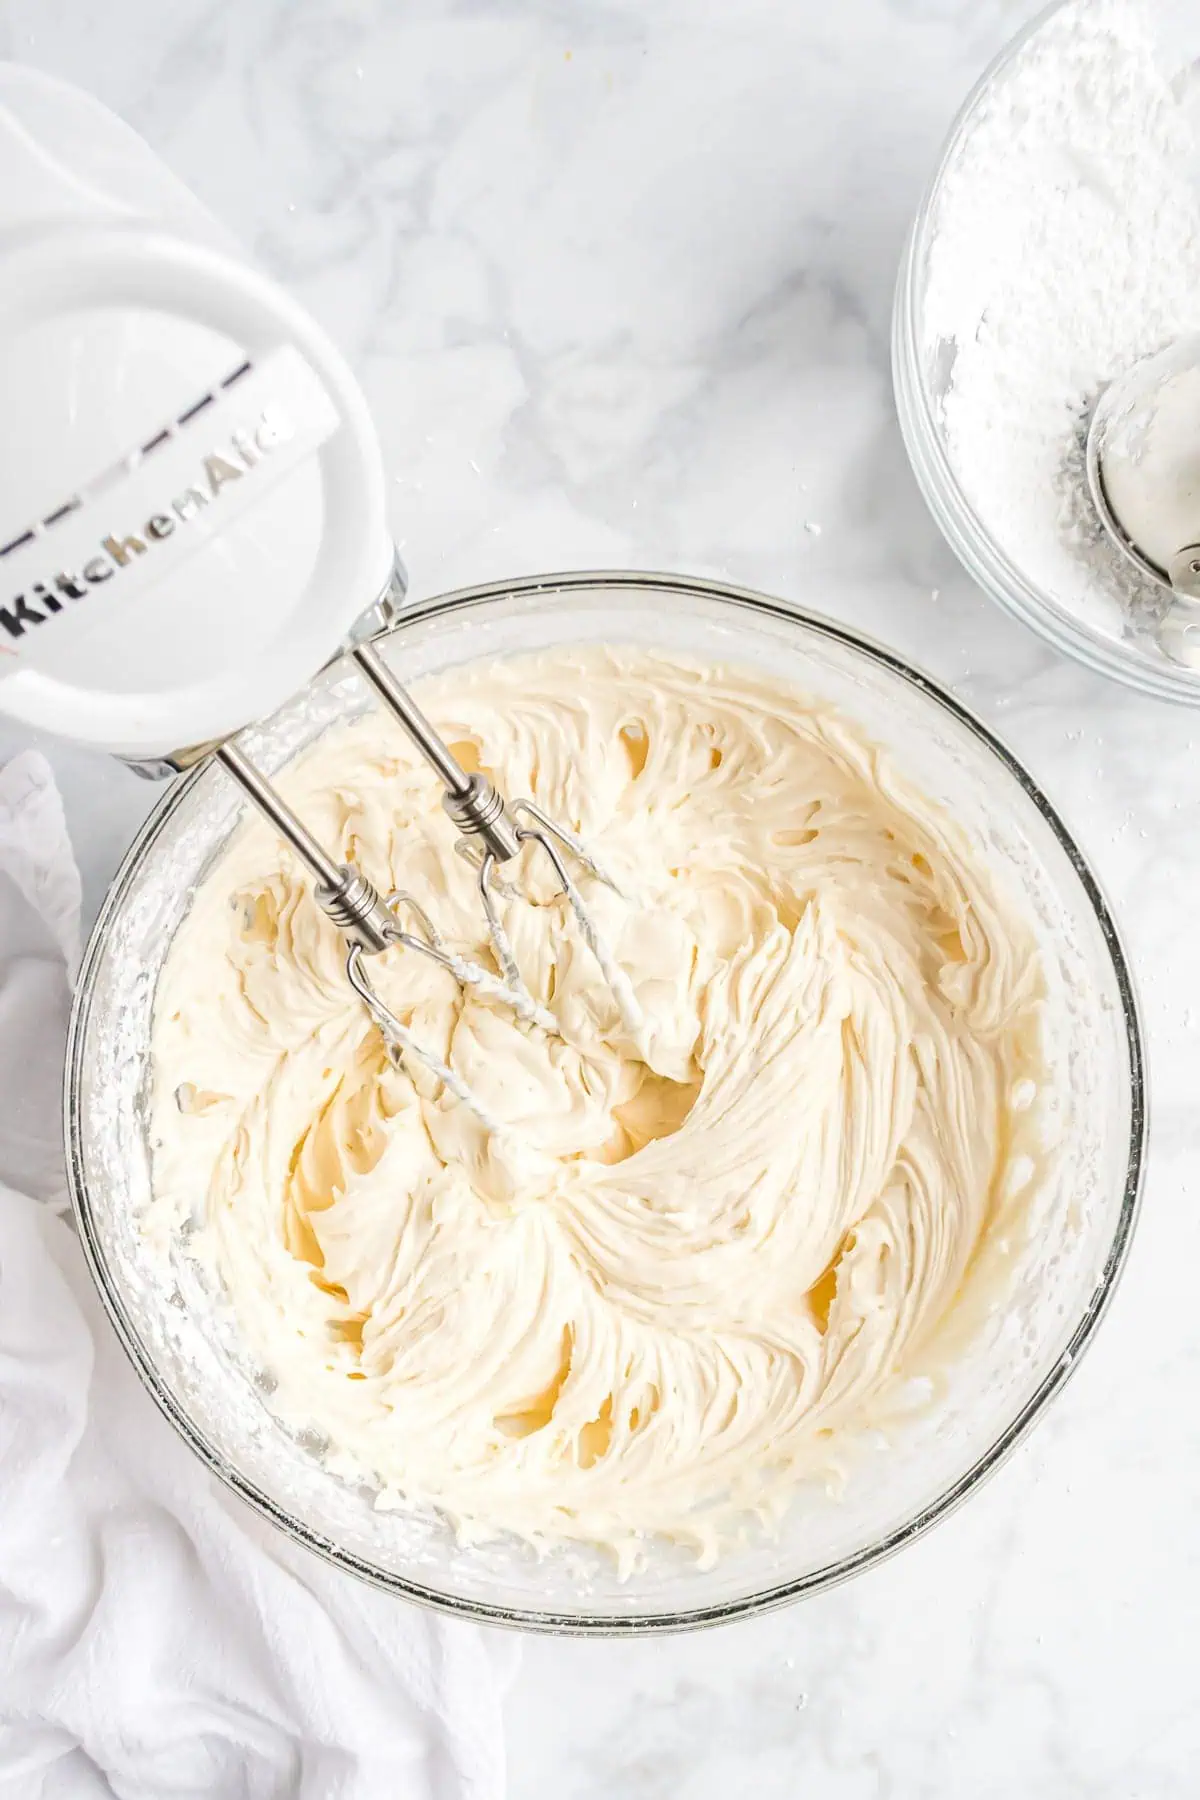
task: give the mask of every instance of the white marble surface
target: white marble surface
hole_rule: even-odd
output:
[[[1076,1379],[1025,1448],[966,1509],[896,1561],[824,1599],[712,1634],[631,1644],[530,1641],[509,1708],[512,1793],[535,1800],[714,1800],[731,1792],[841,1800],[1184,1800],[1199,1791],[1194,1639],[1200,1614],[1200,1187],[1196,1182],[1200,934],[1190,928],[1200,881],[1200,717],[1135,698],[1053,656],[975,593],[938,538],[909,475],[890,403],[887,318],[900,242],[950,114],[985,60],[1028,12],[1023,0],[747,0],[723,7],[692,0],[118,0],[5,0],[0,50],[80,81],[125,114],[337,334],[361,370],[386,440],[396,530],[419,592],[536,569],[628,564],[711,572],[794,597],[866,626],[940,675],[1007,737],[1075,826],[1123,920],[1143,993],[1155,1092],[1152,1165],[1138,1241],[1112,1312]],[[55,752],[93,907],[152,792],[113,768]]]

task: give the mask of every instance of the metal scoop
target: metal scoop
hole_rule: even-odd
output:
[[[1200,601],[1200,337],[1190,337],[1138,362],[1107,386],[1092,414],[1086,444],[1086,472],[1092,502],[1108,536],[1127,562],[1144,576],[1188,601]]]

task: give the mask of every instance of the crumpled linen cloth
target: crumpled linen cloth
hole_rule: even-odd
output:
[[[27,751],[0,770],[0,1797],[24,1800],[211,1800],[501,1800],[504,1790],[501,1691],[515,1668],[516,1644],[508,1635],[442,1619],[370,1589],[292,1544],[225,1490],[186,1449],[144,1391],[103,1315],[65,1211],[59,1093],[70,980],[79,955],[80,883],[49,764]]]

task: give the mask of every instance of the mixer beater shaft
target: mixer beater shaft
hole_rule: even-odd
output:
[[[528,992],[494,898],[499,869],[517,857],[527,843],[543,849],[615,1002],[624,1027],[640,1041],[645,1024],[631,985],[613,959],[563,859],[564,849],[589,873],[618,894],[617,884],[576,835],[527,798],[508,803],[483,772],[466,772],[380,655],[373,640],[355,645],[350,653],[358,667],[443,783],[443,806],[460,833],[460,849],[478,864],[478,887],[491,941],[506,983],[517,992]]]
[[[215,751],[215,757],[294,851],[314,878],[316,902],[348,940],[346,975],[394,1057],[409,1055],[429,1069],[444,1087],[473,1110],[488,1130],[498,1132],[502,1127],[455,1072],[414,1034],[383,1001],[364,968],[364,959],[396,946],[414,950],[450,973],[462,987],[508,1006],[519,1018],[551,1031],[558,1029],[552,1014],[524,991],[519,991],[448,947],[427,914],[412,896],[398,889],[384,899],[371,881],[351,864],[338,864],[237,745],[228,741]],[[418,930],[406,930],[400,908],[410,913]]]
[[[559,1030],[553,1014],[533,996],[522,977],[496,902],[498,871],[531,843],[545,850],[561,890],[615,1000],[623,1025],[640,1042],[645,1023],[631,986],[602,938],[568,869],[563,852],[575,858],[587,872],[617,892],[616,884],[577,836],[528,799],[509,804],[485,774],[465,771],[379,654],[372,641],[349,650],[360,670],[440,778],[445,810],[460,833],[458,848],[478,865],[477,882],[489,935],[502,974],[498,977],[450,947],[425,910],[403,889],[384,897],[360,870],[333,858],[234,741],[226,740],[213,754],[257,808],[288,843],[313,877],[317,903],[348,940],[346,976],[395,1056],[414,1056],[494,1133],[502,1128],[453,1070],[415,1036],[382,999],[366,971],[366,959],[396,946],[412,950],[451,974],[463,989],[506,1006],[521,1020],[554,1034]]]

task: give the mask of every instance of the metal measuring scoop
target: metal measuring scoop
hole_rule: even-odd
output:
[[[1107,535],[1126,561],[1143,576],[1187,601],[1200,601],[1200,335],[1180,340],[1160,352],[1140,360],[1106,387],[1093,412],[1086,441],[1086,473],[1091,498]]]

